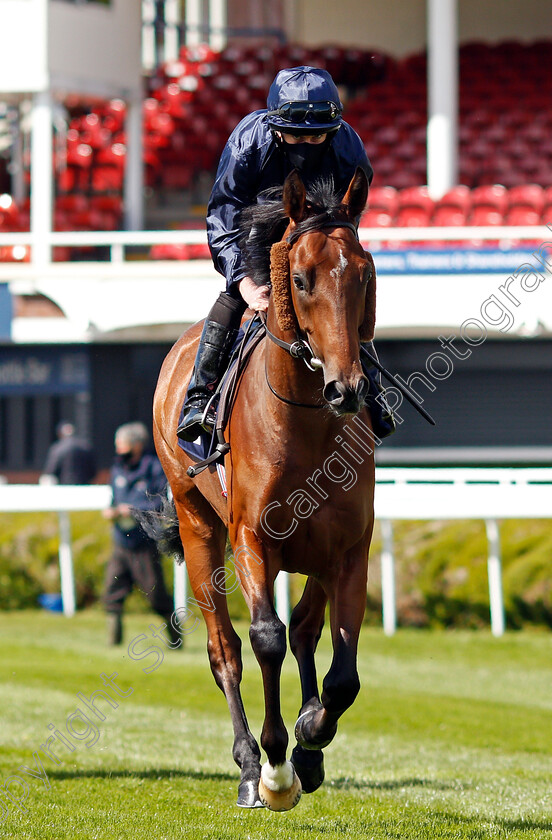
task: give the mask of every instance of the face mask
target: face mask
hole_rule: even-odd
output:
[[[120,462],[125,465],[129,465],[134,457],[134,453],[130,450],[126,452],[119,455]]]
[[[302,143],[294,145],[282,143],[285,155],[293,167],[306,176],[315,175],[320,167],[329,145],[328,140],[320,144]]]

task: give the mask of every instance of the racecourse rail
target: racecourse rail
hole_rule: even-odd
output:
[[[506,226],[505,225],[478,227],[471,226],[398,228],[374,228],[360,227],[358,233],[361,242],[395,241],[406,242],[454,241],[459,242],[470,240],[480,241],[513,240],[543,241],[551,236],[551,228],[544,225]],[[51,232],[47,237],[49,246],[88,247],[108,247],[110,251],[110,260],[115,263],[124,261],[127,247],[145,247],[157,244],[207,244],[206,230],[183,230],[174,231],[97,231]],[[13,246],[32,247],[35,240],[30,232],[0,232],[0,247]],[[0,267],[4,275],[15,263],[4,263]],[[43,245],[45,237],[41,232],[39,242]]]
[[[501,636],[505,631],[500,544],[500,519],[552,519],[552,468],[409,468],[377,467],[376,474],[375,513],[381,525],[382,537],[381,567],[383,615],[383,630],[389,636],[397,629],[393,540],[393,522],[401,520],[484,520],[488,539],[488,570],[491,629],[494,636]],[[106,485],[77,486],[21,485],[0,484],[0,513],[29,512],[58,512],[60,533],[59,556],[63,609],[66,616],[74,616],[76,605],[71,543],[70,511],[102,510],[111,504],[111,488]],[[289,617],[288,576],[281,572],[277,579],[276,596],[278,614],[286,622]],[[175,564],[174,596],[176,608],[185,606],[187,598],[187,582],[184,565]]]

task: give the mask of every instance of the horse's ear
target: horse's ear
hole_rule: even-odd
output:
[[[283,200],[284,210],[287,217],[297,224],[305,217],[306,209],[306,192],[305,187],[297,170],[295,168],[285,179],[283,190]]]
[[[361,341],[370,341],[374,338],[376,309],[376,272],[374,262],[370,253],[366,251],[366,256],[371,266],[371,275],[367,286],[365,304],[364,318],[359,331]]]
[[[361,215],[366,205],[369,187],[367,175],[361,167],[357,167],[343,200],[343,204],[347,206],[349,217],[354,220]]]

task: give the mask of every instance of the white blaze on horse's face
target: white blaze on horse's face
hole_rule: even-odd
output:
[[[344,254],[342,249],[340,247],[339,254],[339,261],[337,265],[330,271],[330,275],[338,282],[343,276],[346,269],[348,265],[348,261]]]

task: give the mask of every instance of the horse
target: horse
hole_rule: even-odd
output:
[[[324,780],[323,749],[335,737],[338,720],[354,701],[360,689],[356,660],[358,640],[365,609],[368,555],[374,520],[374,438],[366,401],[369,384],[360,364],[360,341],[372,340],[375,322],[375,271],[372,258],[360,245],[355,227],[368,199],[366,174],[358,167],[343,198],[335,194],[332,184],[321,181],[308,194],[297,170],[288,175],[278,198],[259,202],[242,213],[256,283],[272,282],[265,336],[255,348],[240,379],[231,415],[223,435],[231,448],[224,458],[228,491],[225,500],[213,466],[191,479],[186,470],[193,462],[177,444],[176,429],[202,325],[194,325],[177,341],[162,365],[154,399],[154,441],[172,492],[191,587],[207,626],[209,662],[216,683],[226,697],[233,726],[233,757],[240,770],[237,806],[289,810],[302,794],[316,790]],[[228,614],[225,588],[235,573],[251,615],[249,638],[262,675],[265,710],[260,742],[268,760],[261,766],[261,752],[248,724],[239,688],[242,675],[241,643]],[[280,709],[280,672],[286,652],[286,629],[274,607],[274,581],[280,570],[307,576],[304,591],[289,620],[289,643],[298,665],[302,698],[291,759],[287,759],[288,735]],[[319,694],[315,655],[329,603],[333,657]],[[234,570],[223,566],[227,533],[233,550]],[[273,231],[285,229],[276,243]]]

